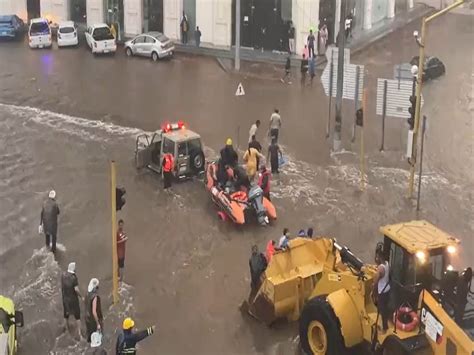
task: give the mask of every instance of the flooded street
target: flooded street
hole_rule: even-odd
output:
[[[105,335],[110,350],[125,313],[133,316],[139,329],[156,323],[158,332],[140,345],[140,354],[295,354],[297,350],[297,324],[283,324],[271,329],[240,313],[239,306],[249,293],[248,260],[253,243],[263,249],[268,239],[277,239],[285,226],[294,234],[300,229],[314,226],[315,234],[335,237],[365,261],[372,262],[379,226],[414,219],[426,219],[461,239],[463,246],[458,266],[466,266],[474,257],[472,206],[473,202],[472,47],[459,45],[472,36],[472,17],[450,14],[433,26],[429,36],[429,52],[443,59],[448,73],[424,87],[424,112],[430,119],[426,139],[421,211],[416,213],[415,202],[407,200],[408,165],[404,157],[407,126],[405,119],[386,118],[386,152],[379,153],[380,117],[375,115],[376,77],[393,78],[393,65],[409,61],[418,51],[411,34],[418,23],[393,34],[351,58],[351,63],[366,64],[370,114],[366,121],[367,187],[359,192],[359,145],[349,143],[354,102],[344,102],[344,153],[330,154],[331,141],[326,141],[327,99],[319,82],[311,89],[284,85],[275,80],[248,79],[223,72],[213,58],[178,55],[175,59],[156,63],[140,58],[127,59],[121,51],[114,57],[95,57],[84,48],[31,51],[25,43],[0,42],[0,286],[0,293],[13,298],[25,314],[25,328],[20,331],[20,354],[74,354],[83,352],[86,343],[75,344],[71,337],[62,335],[62,310],[59,275],[71,260],[76,262],[80,288],[84,292],[91,277],[99,277],[106,316]],[[278,222],[267,228],[248,226],[240,228],[221,222],[202,182],[196,180],[174,185],[171,192],[163,192],[161,179],[147,170],[138,172],[134,166],[135,137],[140,133],[157,130],[162,122],[182,120],[202,136],[208,157],[214,157],[229,136],[242,147],[246,144],[248,128],[257,119],[263,120],[258,139],[266,147],[267,120],[275,106],[283,113],[282,148],[289,161],[271,187],[278,214]],[[111,309],[111,251],[109,189],[109,160],[116,160],[118,184],[127,188],[126,205],[117,217],[123,218],[128,236],[125,278],[120,304]],[[57,191],[60,210],[57,263],[43,248],[44,238],[37,233],[41,205],[51,187]],[[243,82],[246,96],[233,96],[239,82]],[[447,40],[454,32],[456,40]]]

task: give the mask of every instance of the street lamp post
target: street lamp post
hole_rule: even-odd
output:
[[[417,37],[419,32],[415,31],[414,35],[419,47],[419,60],[416,91],[416,100],[415,119],[413,133],[412,156],[410,160],[410,167],[409,188],[408,197],[412,199],[414,187],[414,181],[417,152],[417,141],[420,122],[421,102],[422,80],[423,82],[424,66],[425,57],[426,37],[427,27],[428,23],[442,15],[463,4],[466,0],[459,0],[451,5],[439,11],[428,17],[425,17],[422,22],[421,34],[421,38]]]
[[[340,7],[340,15],[339,30],[336,41],[338,46],[337,79],[337,83],[335,115],[335,123],[333,145],[333,150],[338,152],[341,148],[342,115],[343,88],[344,78],[344,58],[345,36],[345,16],[346,0],[341,0]]]

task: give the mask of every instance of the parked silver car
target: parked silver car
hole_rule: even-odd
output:
[[[124,47],[126,52],[127,56],[139,55],[142,56],[151,57],[153,61],[157,61],[159,59],[169,57],[173,55],[175,49],[172,41],[167,37],[163,34],[159,32],[149,32],[137,36],[131,40],[126,42]]]

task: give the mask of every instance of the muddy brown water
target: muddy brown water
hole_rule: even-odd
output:
[[[403,157],[406,123],[396,119],[387,119],[387,150],[379,154],[380,122],[372,107],[366,134],[368,184],[364,192],[359,192],[358,144],[350,144],[350,124],[344,124],[344,153],[332,154],[325,138],[327,100],[319,84],[311,89],[277,84],[275,80],[247,79],[223,73],[213,59],[182,56],[155,64],[143,58],[128,59],[120,52],[114,57],[93,57],[85,48],[30,51],[24,43],[0,42],[0,248],[0,293],[12,296],[25,311],[25,328],[20,332],[21,354],[79,354],[85,348],[61,333],[62,311],[59,290],[59,275],[71,260],[76,261],[81,290],[85,291],[90,277],[99,277],[106,310],[106,342],[109,347],[115,342],[115,332],[125,314],[133,315],[138,327],[157,324],[157,334],[140,344],[140,354],[294,354],[297,350],[297,324],[281,323],[271,329],[240,313],[239,306],[249,292],[248,256],[253,243],[263,248],[269,238],[278,238],[284,226],[294,232],[313,225],[317,234],[333,236],[363,259],[371,263],[380,225],[424,217],[460,238],[464,246],[457,264],[462,266],[473,257],[472,188],[472,60],[472,49],[459,44],[473,32],[466,17],[458,15],[442,19],[430,32],[430,52],[444,60],[448,75],[425,86],[425,111],[430,117],[424,169],[422,211],[417,215],[413,202],[406,199],[407,165]],[[134,170],[133,155],[136,134],[157,129],[162,121],[182,119],[202,135],[207,155],[213,157],[229,135],[243,147],[251,123],[259,117],[265,124],[274,106],[281,109],[284,124],[281,141],[289,162],[274,180],[272,190],[279,217],[275,224],[267,228],[248,226],[240,228],[220,222],[200,180],[175,185],[170,193],[161,191],[161,181],[152,173]],[[120,305],[110,308],[110,249],[108,160],[117,161],[119,183],[127,188],[127,202],[119,217],[124,219],[128,237],[125,279]],[[392,77],[394,64],[409,60],[417,51],[411,36],[415,24],[371,46],[368,50],[352,58],[353,62],[367,65],[367,85],[374,87],[376,77]],[[60,251],[56,261],[43,248],[43,239],[36,233],[41,203],[50,188],[56,189],[61,210],[59,233]],[[242,81],[247,95],[236,99],[234,95],[238,82]],[[344,103],[346,117],[352,114],[352,101]],[[458,33],[451,42],[444,33]],[[263,128],[258,137],[267,145]]]

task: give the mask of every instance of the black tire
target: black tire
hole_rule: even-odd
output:
[[[152,57],[151,55],[152,61],[157,62],[159,60],[159,56],[157,52],[153,51],[155,52],[152,52]]]
[[[346,350],[340,328],[339,322],[332,308],[326,299],[326,296],[318,296],[308,301],[305,305],[302,312],[299,323],[299,328],[300,344],[303,351],[309,355],[342,355],[346,354]],[[309,332],[313,336],[313,331],[317,331],[318,335],[325,339],[325,346],[320,343],[319,352],[317,348],[317,341],[309,339]],[[312,326],[318,322],[324,329],[325,335],[318,331],[318,328]]]
[[[204,153],[201,151],[191,156],[191,167],[194,173],[199,173],[203,171],[204,171],[205,164],[205,160]]]
[[[130,47],[127,47],[126,49],[126,53],[127,57],[129,57],[133,56],[133,52]]]

